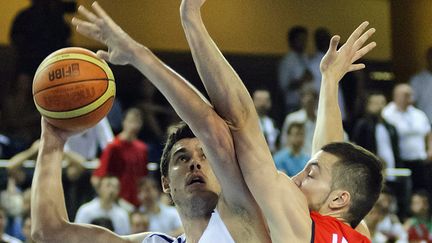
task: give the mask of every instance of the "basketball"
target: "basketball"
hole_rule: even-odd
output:
[[[95,53],[84,48],[70,47],[58,50],[49,55],[39,66],[35,74],[33,81],[33,97],[36,107],[43,117],[52,125],[59,128],[71,131],[77,131],[89,128],[97,124],[110,110],[114,101],[115,93],[115,85],[113,73],[105,61],[97,57]]]

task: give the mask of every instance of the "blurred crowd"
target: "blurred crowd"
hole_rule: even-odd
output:
[[[110,114],[94,127],[69,139],[65,147],[63,181],[67,209],[70,220],[75,222],[96,224],[107,228],[121,235],[147,231],[156,231],[175,236],[180,235],[183,231],[178,214],[169,197],[161,192],[158,163],[162,150],[165,132],[178,118],[170,107],[155,101],[158,92],[144,77],[139,83],[137,102],[126,105],[117,100]],[[375,242],[432,242],[432,218],[430,209],[432,190],[432,134],[431,130],[432,104],[428,98],[432,92],[432,48],[426,52],[427,67],[405,82],[394,85],[391,97],[388,90],[371,90],[366,87],[361,94],[364,98],[363,111],[346,131],[345,139],[362,146],[379,156],[386,165],[386,186],[374,208],[365,219]],[[38,65],[50,52],[69,45],[70,28],[63,18],[66,6],[55,5],[56,1],[34,0],[29,8],[22,11],[15,19],[11,34],[11,42],[18,55],[16,81],[1,107],[0,115],[3,135],[0,135],[0,156],[6,161],[0,174],[0,237],[2,242],[32,242],[30,235],[30,193],[34,162],[39,149],[40,117],[34,106],[31,95],[31,81]],[[259,116],[262,131],[272,152],[276,168],[290,176],[296,175],[310,159],[321,79],[319,64],[327,49],[332,34],[326,28],[319,28],[314,31],[315,52],[311,54],[306,53],[309,31],[303,26],[295,26],[287,32],[288,53],[280,60],[278,71],[278,88],[283,94],[283,104],[277,112],[285,115],[282,123],[271,117],[273,94],[263,85],[250,91]],[[349,117],[352,112],[346,105],[350,98],[341,91],[338,96],[343,119]]]

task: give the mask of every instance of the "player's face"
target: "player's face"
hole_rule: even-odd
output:
[[[320,212],[328,202],[331,193],[332,177],[331,171],[332,167],[338,159],[337,157],[329,153],[323,152],[325,151],[320,151],[312,158],[301,172],[292,178],[299,188],[307,198],[309,209],[311,210]]]
[[[213,210],[216,206],[221,189],[218,181],[212,170],[202,149],[201,144],[197,138],[186,138],[178,141],[171,150],[171,160],[169,166],[168,178],[163,177],[164,191],[166,192],[170,192],[174,202],[179,208],[185,207],[189,208],[192,207],[196,208],[194,213],[200,214],[200,210]]]

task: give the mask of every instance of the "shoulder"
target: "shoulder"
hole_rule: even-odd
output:
[[[311,212],[311,218],[314,223],[313,232],[313,236],[316,242],[321,242],[324,240],[331,241],[335,242],[335,237],[337,242],[343,241],[345,239],[346,242],[370,242],[370,240],[365,236],[356,231],[356,230],[333,217],[329,216],[323,216],[316,212]]]

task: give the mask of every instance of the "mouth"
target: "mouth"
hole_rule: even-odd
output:
[[[203,176],[199,174],[192,174],[189,176],[188,177],[186,181],[186,185],[188,186],[198,184],[205,184],[205,181],[204,176]]]

